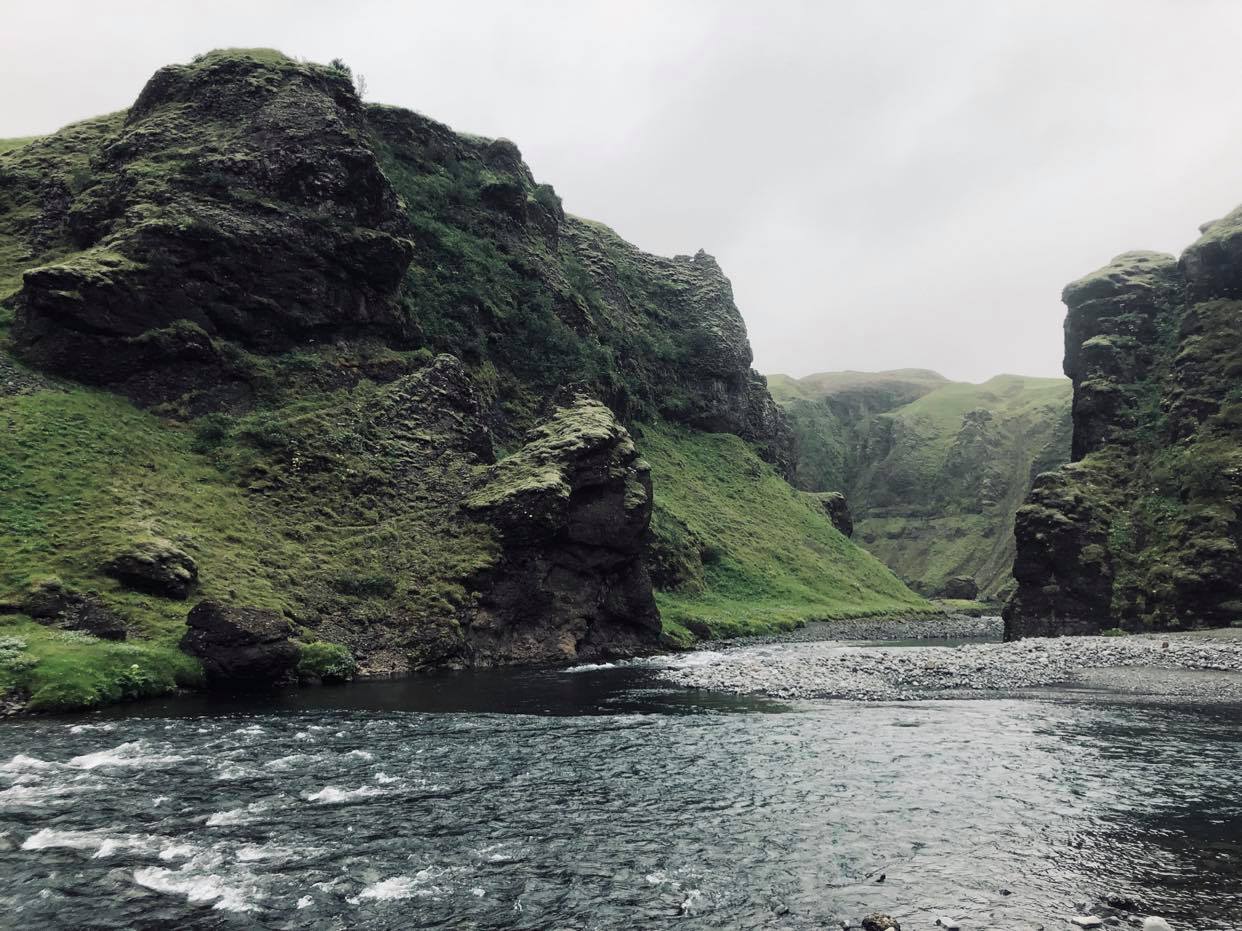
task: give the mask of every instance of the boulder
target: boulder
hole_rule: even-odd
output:
[[[105,640],[125,640],[127,633],[123,620],[116,614],[93,592],[81,593],[68,588],[59,579],[49,578],[35,583],[13,603],[2,608],[26,614],[40,623],[68,630],[80,631]]]
[[[881,913],[872,913],[862,919],[861,926],[864,931],[901,931],[901,927],[899,923],[889,915]]]
[[[189,555],[170,541],[159,537],[137,541],[103,565],[102,570],[129,588],[160,596],[182,600],[186,599],[198,576],[197,566]]]
[[[564,662],[629,655],[657,647],[661,627],[643,554],[652,510],[650,468],[640,459],[631,437],[602,403],[579,394],[558,407],[546,421],[530,433],[522,449],[491,467],[484,482],[467,502],[467,507],[498,530],[503,551],[497,563],[474,579],[480,597],[466,619],[464,633],[476,663]]]
[[[276,611],[247,607],[227,606],[212,600],[204,600],[194,607],[187,616],[187,630],[180,643],[181,650],[201,660],[209,687],[263,687],[290,684],[296,680],[295,670],[299,657],[298,647],[291,639],[294,632],[291,623]]]
[[[977,599],[979,591],[978,585],[974,578],[965,576],[947,579],[940,592],[940,597],[955,600],[973,600]]]

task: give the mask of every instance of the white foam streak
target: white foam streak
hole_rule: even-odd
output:
[[[348,802],[363,798],[384,795],[386,791],[373,786],[364,786],[354,789],[344,789],[329,785],[316,792],[305,794],[304,798],[308,801],[324,804],[336,804]]]
[[[133,878],[137,884],[164,894],[184,895],[189,903],[213,902],[213,909],[238,912],[256,911],[260,907],[248,897],[254,894],[252,889],[228,885],[222,877],[214,874],[197,874],[187,867],[176,871],[163,867],[143,867],[134,871]]]
[[[187,758],[177,755],[152,753],[146,742],[140,740],[120,744],[116,747],[74,757],[69,760],[68,766],[89,771],[101,767],[120,768],[144,768],[182,762]]]

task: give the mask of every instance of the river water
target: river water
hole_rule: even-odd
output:
[[[791,706],[660,687],[645,664],[568,672],[485,673],[308,690],[278,696],[262,714],[250,702],[200,698],[160,701],[80,718],[0,723],[0,928],[834,929],[873,910],[888,911],[910,931],[952,915],[967,929],[1068,928],[1065,916],[1101,910],[1132,928],[1147,914],[1163,914],[1176,929],[1242,929],[1242,715],[1236,707],[1152,707],[1077,697],[863,704],[832,702]]]

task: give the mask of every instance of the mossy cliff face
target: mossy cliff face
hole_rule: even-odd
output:
[[[703,635],[757,631],[833,614],[927,608],[885,569],[834,530],[820,504],[806,501],[782,479],[793,466],[791,435],[752,359],[728,280],[710,255],[651,257],[594,222],[566,216],[552,187],[536,182],[512,142],[467,136],[409,110],[359,102],[344,69],[297,62],[270,50],[227,50],[157,72],[131,109],[0,148],[0,413],[11,426],[0,434],[0,630],[14,640],[0,657],[0,685],[40,707],[79,707],[203,682],[202,666],[181,651],[188,613],[206,600],[225,617],[284,617],[286,634],[259,640],[281,658],[281,677],[322,678],[443,666],[567,660],[635,653],[691,638],[685,620]],[[661,573],[666,624],[660,627],[650,570],[665,559],[678,571]],[[61,591],[64,610],[32,614],[31,592]],[[237,632],[206,638],[195,651],[236,646]],[[83,634],[83,624],[106,619],[111,644]],[[232,665],[205,658],[214,683]],[[679,449],[700,451],[679,469]],[[654,449],[655,484],[643,457]],[[763,535],[737,532],[764,520]],[[675,535],[651,540],[650,525]]]
[[[954,580],[973,579],[983,597],[998,598],[1012,588],[1013,519],[1035,476],[1066,461],[1069,452],[1070,384],[1064,380],[999,376],[980,385],[951,382],[925,369],[875,373],[826,373],[801,379],[772,376],[772,391],[784,406],[799,442],[795,481],[806,490],[843,492],[853,516],[854,540],[879,557],[919,592],[949,597],[964,587]]]
[[[1150,252],[1125,253],[1098,271],[1067,286],[1063,296],[1067,306],[1065,370],[1074,383],[1073,463],[1038,480],[1017,518],[1016,594],[1005,610],[1007,637],[1092,632],[1117,626],[1130,630],[1175,629],[1228,623],[1242,616],[1242,554],[1239,550],[1242,485],[1242,353],[1236,334],[1242,311],[1242,254],[1239,250],[1241,215],[1238,211],[1203,228],[1203,236],[1179,258]]]
[[[662,628],[643,556],[653,504],[650,468],[639,456],[631,437],[603,404],[580,395],[532,431],[522,448],[490,469],[482,487],[467,500],[467,508],[497,529],[505,550],[501,559],[474,581],[481,594],[469,613],[465,633],[473,656],[496,662],[601,659],[632,654],[655,646]]]
[[[10,153],[4,167],[6,194],[16,212],[29,214],[14,229],[38,264],[26,271],[16,300],[14,335],[25,359],[89,383],[111,385],[145,403],[201,391],[204,381],[223,381],[216,394],[248,393],[221,340],[257,350],[283,349],[349,329],[375,329],[398,339],[408,328],[394,301],[412,250],[398,200],[367,143],[364,111],[344,73],[282,59],[240,54],[207,56],[193,65],[164,67],[153,76],[128,112],[98,122],[88,150],[47,170],[67,141],[58,135]]]

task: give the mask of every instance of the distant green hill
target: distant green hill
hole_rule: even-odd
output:
[[[905,369],[877,373],[849,372],[822,373],[799,379],[777,374],[769,377],[770,392],[786,411],[800,444],[794,480],[804,490],[845,492],[855,519],[855,540],[882,559],[917,590],[935,594],[953,576],[973,576],[984,596],[997,597],[1012,587],[1013,519],[1036,474],[1059,466],[1069,458],[1071,384],[1065,379],[999,375],[980,385],[950,381],[930,370]]]

